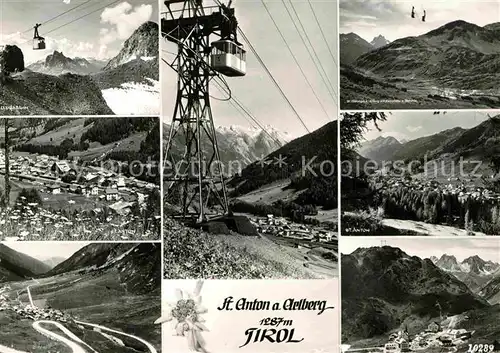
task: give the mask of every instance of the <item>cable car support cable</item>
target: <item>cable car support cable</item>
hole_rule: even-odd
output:
[[[307,132],[310,133],[310,131],[305,123],[286,95],[283,90],[270,71],[248,38],[240,27],[237,28],[239,34],[241,35],[260,64],[264,69],[267,74],[291,109],[294,113]],[[214,0],[218,5],[222,6],[220,0]]]
[[[338,67],[338,65],[332,50],[326,38],[326,36],[320,23],[313,6],[312,5],[311,0],[307,0],[310,8],[313,14],[315,20],[320,30],[321,35],[329,52],[332,59],[336,67]]]
[[[308,133],[310,133],[310,131],[296,110],[293,106],[281,87],[265,64],[260,56],[255,49],[242,30],[238,28],[240,34],[248,45],[251,50],[274,84],[278,89],[280,93],[292,110],[301,123]]]
[[[260,0],[272,21],[274,25],[281,37],[291,55],[300,71],[305,80],[321,107],[327,118],[327,119],[331,120],[330,116],[327,112],[325,107],[321,101],[316,91],[309,80],[297,58],[293,52],[289,44],[271,13],[269,9],[264,0]]]
[[[288,15],[298,34],[302,42],[308,53],[311,60],[315,66],[316,69],[333,101],[338,106],[337,93],[334,87],[332,92],[331,88],[326,79],[320,67],[316,61],[311,50],[308,46],[304,37],[296,23],[291,12],[290,11],[284,0],[281,1]]]
[[[329,89],[331,87],[337,96],[337,93],[335,89],[335,87],[330,80],[329,81],[328,75],[311,41],[306,29],[301,20],[295,7],[294,3],[290,0],[290,3],[292,10],[296,16],[299,24],[302,29],[309,44],[317,60],[320,67],[326,78],[326,80],[330,85]]]

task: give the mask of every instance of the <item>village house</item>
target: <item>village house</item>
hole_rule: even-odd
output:
[[[61,189],[59,185],[54,184],[49,186],[48,187],[48,191],[53,194],[55,194],[53,195],[59,194],[61,193]]]
[[[438,338],[438,339],[442,344],[444,346],[452,346],[453,342],[452,337],[448,335],[443,335]]]
[[[433,322],[428,325],[427,332],[431,332],[436,333],[440,331],[441,329],[440,325],[436,322]]]
[[[111,188],[107,188],[106,191],[106,200],[109,201],[114,201],[118,200],[118,195],[119,197],[118,191],[117,189]]]
[[[91,173],[87,173],[84,178],[86,182],[90,183],[97,182],[99,180],[99,176],[95,174]]]
[[[66,161],[55,161],[51,168],[51,171],[56,173],[57,174],[64,174],[68,173],[71,169],[69,165]]]
[[[116,185],[117,185],[118,190],[122,190],[125,189],[126,185],[125,183],[125,179],[123,178],[118,178]]]
[[[132,202],[119,201],[109,206],[113,211],[120,215],[126,215],[130,213],[131,213],[131,209],[134,203]]]
[[[99,192],[99,188],[96,186],[92,186],[90,189],[90,194],[93,196],[98,196]]]
[[[83,195],[85,195],[87,192],[87,188],[85,186],[79,185],[77,188],[77,193]]]

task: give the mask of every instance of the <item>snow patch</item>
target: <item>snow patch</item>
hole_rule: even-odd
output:
[[[153,115],[160,114],[160,85],[158,81],[147,78],[152,85],[141,83],[132,82],[124,83],[119,87],[102,90],[102,94],[111,110],[117,115]]]
[[[141,60],[146,61],[151,61],[156,59],[156,57],[154,56],[150,57],[146,56],[143,56],[142,55]]]
[[[459,266],[461,267],[461,271],[467,273],[469,273],[471,270],[470,265],[467,263],[463,263]]]
[[[135,54],[131,55],[127,60],[124,60],[122,64],[124,64],[132,61],[137,59],[137,56]]]
[[[109,255],[107,260],[106,263],[98,267],[98,269],[103,269],[120,261],[123,259],[135,249],[135,247],[132,247],[132,248],[115,258],[112,257],[111,254]]]

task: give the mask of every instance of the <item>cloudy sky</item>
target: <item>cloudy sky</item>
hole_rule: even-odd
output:
[[[300,28],[298,20],[291,21],[281,1],[265,0],[269,9],[323,105],[327,113],[326,115],[308,85],[262,4],[259,0],[233,1],[240,26],[291,102],[311,132],[336,118],[337,104],[337,67],[331,56],[307,1],[293,0],[293,3],[327,75],[334,87],[333,98],[329,94],[325,85],[309,56],[295,28],[294,23]],[[249,49],[247,47],[247,73],[246,77],[226,78],[233,94],[264,125],[269,125],[282,132],[287,132],[293,137],[304,135],[306,131]],[[317,18],[333,54],[337,51],[336,3],[334,1],[310,0]],[[250,123],[228,102],[212,100],[213,113],[216,126],[237,125],[251,127]],[[163,115],[166,122],[171,122],[176,94],[176,73],[163,63]],[[211,95],[218,98],[227,98],[215,88],[212,88]],[[169,52],[176,52],[175,44],[168,43],[163,46]],[[163,50],[163,58],[169,62],[174,56]],[[295,16],[288,0],[285,1],[291,13]],[[208,6],[211,0],[206,0]]]
[[[439,238],[432,238],[428,237],[424,239],[420,238],[409,237],[405,238],[401,237],[343,237],[341,244],[341,254],[349,254],[359,248],[377,247],[386,245],[399,248],[409,255],[416,256],[423,258],[428,258],[432,256],[441,257],[443,254],[454,255],[459,262],[471,256],[478,255],[484,260],[488,260],[500,263],[500,243],[497,239],[477,238],[472,239],[458,238],[447,239]]]
[[[392,0],[340,0],[340,33],[355,32],[369,42],[376,36],[380,34],[391,41],[404,37],[421,35],[452,21],[463,20],[481,26],[500,21],[500,2],[492,0]],[[414,19],[410,18],[412,6],[414,6],[418,16]],[[425,8],[427,15],[425,23],[420,20]]]
[[[500,111],[483,112],[465,111],[452,111],[445,114],[434,115],[433,112],[410,111],[404,112],[395,111],[387,115],[387,121],[377,124],[382,131],[378,131],[372,124],[368,125],[371,129],[363,136],[367,140],[372,140],[380,136],[390,136],[394,137],[400,141],[406,140],[407,141],[426,136],[435,134],[445,130],[457,127],[466,128],[471,128],[479,124],[488,118],[488,115],[493,116],[500,114]]]
[[[154,0],[129,0],[125,1],[107,0],[72,0],[63,2],[63,0],[0,0],[0,44],[15,44],[22,48],[27,64],[44,58],[55,50],[61,51],[68,57],[88,57],[102,59],[109,59],[116,55],[127,38],[143,23],[150,20],[158,23],[158,2]],[[37,23],[43,23],[39,29],[40,35],[46,38],[47,50],[32,50],[33,26]],[[81,4],[81,6],[51,21],[55,17]],[[89,15],[77,20],[88,13]]]
[[[90,243],[83,242],[54,242],[48,241],[46,242],[38,242],[35,244],[31,242],[19,242],[3,243],[7,246],[14,250],[25,254],[36,259],[43,261],[55,257],[69,258],[76,252]]]

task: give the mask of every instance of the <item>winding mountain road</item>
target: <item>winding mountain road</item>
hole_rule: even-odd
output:
[[[110,332],[128,337],[136,340],[144,344],[150,351],[150,353],[158,353],[154,346],[148,342],[136,336],[132,335],[119,331],[107,328],[107,327],[102,326],[94,324],[77,321],[75,321],[77,324],[90,326],[101,330]]]
[[[49,338],[60,342],[71,348],[73,353],[89,353],[75,342],[71,340],[41,326],[43,324],[52,325],[59,329],[64,333],[70,337],[74,338],[75,336],[79,340],[74,334],[61,324],[57,322],[44,320],[42,321],[37,321],[33,323],[33,327],[36,331]]]
[[[58,322],[47,320],[41,320],[33,323],[33,327],[36,331],[49,338],[60,342],[72,349],[72,353],[87,353],[90,351],[97,353],[97,351],[81,340],[63,325]],[[148,342],[136,336],[128,334],[99,325],[85,322],[75,321],[78,324],[95,328],[104,331],[112,332],[112,333],[125,336],[136,340],[142,343],[149,349],[150,353],[158,353],[154,346]],[[42,325],[53,325],[71,339],[65,337],[46,328],[42,327]],[[82,346],[86,346],[89,350],[82,348]],[[1,349],[0,353],[4,353]],[[12,353],[18,353],[14,351]]]
[[[73,353],[87,353],[91,352],[95,353],[99,353],[59,322],[48,320],[33,321],[32,328],[48,338],[62,343],[71,349]],[[75,323],[80,325],[87,326],[104,331],[110,332],[119,335],[125,336],[140,342],[148,348],[150,353],[158,353],[155,347],[150,343],[136,336],[112,329],[99,325],[75,320]],[[14,349],[0,345],[0,353],[28,353],[26,352],[18,351]],[[31,305],[34,306],[30,289],[34,284],[25,287],[28,294]],[[51,325],[56,329],[61,331],[65,336],[62,335],[51,330],[46,327]],[[35,280],[36,284],[40,283]]]
[[[27,352],[17,350],[1,345],[0,346],[0,353],[29,353]]]

